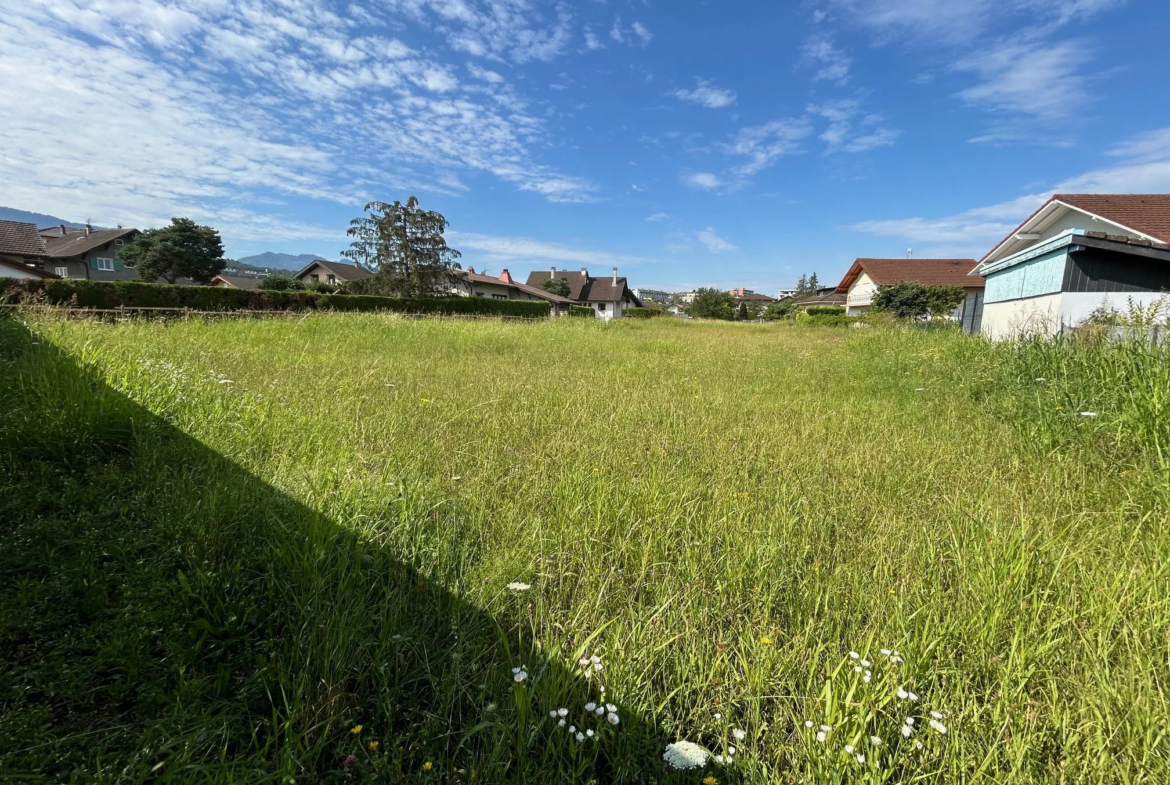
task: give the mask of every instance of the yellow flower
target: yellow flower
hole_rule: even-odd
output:
[[[350,732],[357,736],[362,730],[363,726],[359,724],[353,727]]]
[[[773,642],[772,641],[769,637],[765,636],[764,636],[760,638],[760,643],[764,645],[769,645]]]
[[[430,399],[428,398],[420,398],[420,401],[425,404],[428,403],[430,403]]]
[[[371,741],[368,746],[368,748],[372,753],[376,753],[378,749],[379,743],[378,741]]]
[[[717,785],[717,779],[712,776],[707,776],[703,781],[703,785]]]
[[[428,761],[424,763],[422,767],[424,771],[430,771],[432,768],[432,762]]]

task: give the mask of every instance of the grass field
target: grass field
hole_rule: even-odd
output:
[[[817,782],[1162,783],[1170,781],[1170,491],[1170,362],[1156,349],[1071,345],[992,346],[950,331],[880,328],[852,330],[651,320],[607,325],[577,319],[528,324],[342,316],[246,321],[107,324],[28,315],[0,320],[0,777],[35,782]],[[668,743],[698,743],[723,762],[677,772],[663,762]]]

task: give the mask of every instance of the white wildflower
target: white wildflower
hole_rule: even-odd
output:
[[[571,725],[570,725],[567,731],[571,734],[576,732],[576,730],[575,726]]]
[[[721,755],[717,755],[713,758],[717,764],[722,764],[723,762],[723,756]]]
[[[567,716],[568,712],[567,708],[561,708],[557,710],[557,712],[560,717],[564,717]]]
[[[718,712],[714,713],[713,717],[717,720],[721,719],[722,715],[721,713]]]
[[[1084,411],[1079,414],[1083,417],[1096,417],[1098,416],[1096,412],[1088,411]]]
[[[531,585],[523,582],[513,582],[508,584],[506,588],[514,592],[522,592],[531,589]]]
[[[909,700],[913,702],[917,702],[918,701],[918,697],[915,693],[911,692],[908,693],[909,699]]]
[[[594,736],[594,730],[590,729],[586,730],[586,734],[589,738]]]
[[[864,754],[859,753],[855,756],[858,763],[864,765],[866,759]]]
[[[864,669],[860,666],[854,666],[853,671],[856,673],[861,673]]]
[[[904,720],[904,724],[909,726],[913,726],[915,723],[915,719],[912,717],[908,717]]]
[[[849,657],[852,659],[856,660],[860,658],[860,656],[857,652],[853,651],[849,651]]]
[[[871,736],[870,739],[871,743],[875,746],[879,746],[882,744],[882,740],[876,736]]]
[[[944,735],[947,733],[947,729],[945,725],[944,725],[936,719],[932,719],[930,722],[930,727],[935,730],[940,734]]]
[[[831,731],[832,727],[828,725],[820,725],[820,730],[827,733]]]
[[[688,741],[678,741],[667,746],[663,757],[667,764],[677,770],[699,768],[706,764],[709,755],[707,751],[698,745]]]
[[[515,673],[513,678],[516,683],[522,683],[529,677],[526,671],[521,669]]]
[[[896,692],[897,698],[901,700],[907,700],[909,697],[909,693],[903,688],[899,687]]]
[[[605,712],[605,708],[600,706],[595,709],[595,714],[599,716],[603,715]]]
[[[825,742],[826,738],[826,733],[823,731],[819,731],[816,735],[816,740],[821,743]]]
[[[866,671],[862,679],[864,683],[871,683],[872,674],[870,671]]]
[[[869,660],[863,658],[860,662],[861,665],[866,668],[870,668],[872,664]]]
[[[922,750],[924,746],[922,742],[919,741],[915,743],[915,746],[918,751]]]
[[[729,756],[734,755],[736,752],[736,748],[733,746],[729,746],[727,751]]]
[[[553,710],[549,712],[549,714],[550,718],[554,718],[554,719],[558,717],[556,710]]]
[[[585,735],[579,732],[578,732],[575,737],[578,742],[580,742],[584,741],[585,737]]]
[[[584,667],[589,665],[589,661],[587,658],[583,657],[577,662],[580,666]]]
[[[733,735],[736,739],[741,741],[745,739],[746,735],[745,731],[741,729],[733,729]]]
[[[566,723],[566,720],[562,718],[558,722],[558,727],[564,727]]]
[[[617,711],[616,705],[610,703],[606,703],[605,706],[607,711],[612,713]]]
[[[912,735],[913,731],[912,726],[908,725],[902,725],[901,728],[901,733],[904,738],[908,738]]]
[[[589,659],[590,662],[596,665],[600,663],[600,658],[596,655],[592,655]]]
[[[593,666],[595,670],[599,672],[603,670],[603,665],[600,663],[594,663]]]
[[[618,714],[610,712],[607,716],[607,720],[610,724],[614,725],[618,725],[620,721]]]
[[[733,756],[729,755],[728,755],[725,760],[726,764],[729,765],[733,764],[734,760]]]
[[[883,656],[890,656],[893,652],[889,649],[884,648],[880,650],[880,652]]]
[[[847,754],[852,754],[854,751],[854,747],[851,745],[846,744],[848,745],[845,745],[844,749]]]
[[[941,712],[935,711],[931,711],[930,713],[933,718],[937,720],[941,720],[945,716]]]
[[[806,728],[812,728],[814,723],[810,720],[805,720],[804,724]]]
[[[587,702],[584,707],[587,712],[593,712],[597,705],[593,702]]]

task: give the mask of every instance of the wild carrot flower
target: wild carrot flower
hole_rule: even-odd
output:
[[[677,770],[700,768],[705,764],[709,756],[706,750],[698,745],[688,741],[678,741],[667,746],[663,757],[668,765]]]

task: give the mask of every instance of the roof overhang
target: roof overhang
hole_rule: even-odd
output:
[[[856,260],[833,292],[837,294],[847,294],[850,288],[864,270],[860,260]]]
[[[1070,229],[1048,240],[992,262],[981,262],[972,273],[986,276],[998,272],[1061,250],[1071,254],[1090,248],[1160,260],[1170,262],[1170,248],[1137,245],[1105,237],[1089,236],[1081,229]]]
[[[1023,250],[1030,250],[1027,243],[1034,243],[1044,231],[1069,211],[1075,211],[1105,225],[1153,242],[1162,242],[1157,238],[1078,207],[1069,204],[1054,197],[1050,199],[991,250],[972,271],[971,275],[980,275],[1002,260],[1014,257]]]

